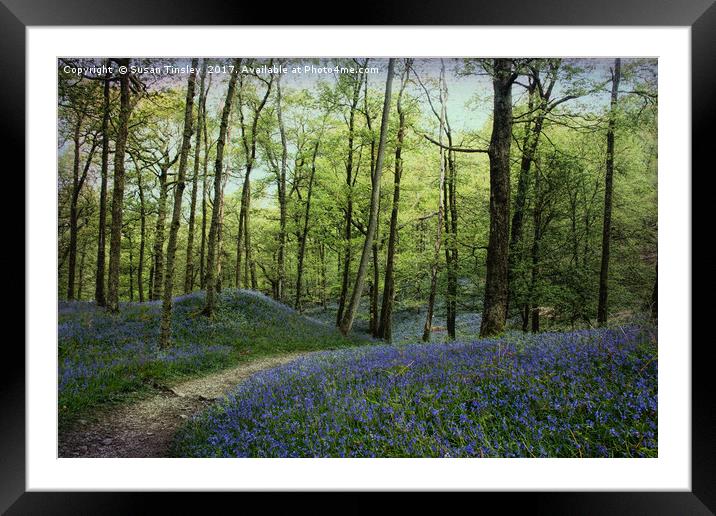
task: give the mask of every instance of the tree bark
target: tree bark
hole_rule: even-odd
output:
[[[532,262],[530,286],[530,294],[531,318],[532,324],[531,329],[533,333],[539,332],[540,326],[540,298],[538,289],[540,253],[540,246],[542,235],[542,200],[541,175],[538,167],[535,173],[535,204],[533,214],[533,241],[531,251],[531,258]]]
[[[150,299],[153,300],[158,300],[162,298],[164,282],[164,235],[166,222],[168,189],[168,173],[169,169],[173,163],[167,155],[165,162],[160,165],[160,173],[159,178],[160,190],[160,194],[158,202],[158,212],[155,230],[155,238],[153,255],[154,257],[154,282]]]
[[[390,107],[391,89],[393,77],[394,63],[395,59],[391,58],[388,65],[383,112],[381,122],[380,137],[372,189],[370,217],[356,280],[351,298],[339,328],[342,334],[346,335],[350,332],[358,307],[362,293],[366,271],[376,229],[378,212],[380,189],[380,183],[384,158]]]
[[[207,130],[206,99],[205,97],[202,109],[203,109],[202,126],[204,137],[204,156],[203,165],[202,188],[202,224],[201,233],[200,256],[200,272],[199,277],[200,288],[203,289],[206,287],[206,266],[207,214],[207,205],[208,177],[208,168],[209,152]]]
[[[110,252],[107,309],[115,313],[119,311],[119,281],[121,250],[121,241],[125,172],[124,165],[130,108],[129,74],[127,72],[119,74],[120,90],[120,109],[115,148],[114,163],[114,178],[112,202],[112,217],[110,239]],[[121,58],[117,60],[117,64],[128,68],[129,59]]]
[[[444,211],[444,201],[443,194],[445,179],[445,170],[446,166],[444,153],[445,151],[442,146],[442,142],[445,125],[446,109],[446,95],[445,70],[444,61],[441,60],[440,85],[440,100],[439,147],[440,173],[438,196],[438,210],[436,236],[434,246],[433,259],[431,265],[431,276],[430,287],[428,296],[427,311],[423,330],[422,341],[429,342],[431,338],[432,328],[432,321],[437,288],[437,277],[440,251],[442,243],[442,235]]]
[[[197,117],[197,125],[194,154],[193,173],[191,199],[188,227],[187,245],[186,254],[186,266],[184,284],[184,292],[189,294],[193,289],[195,275],[194,268],[194,233],[198,187],[198,182],[202,133],[202,119],[204,115],[205,93],[205,81],[207,70],[207,62],[205,58],[202,64],[200,86],[200,94]]]
[[[220,293],[222,289],[222,284],[223,278],[222,273],[223,255],[224,257],[223,245],[224,223],[224,190],[228,176],[224,176],[220,193],[220,197],[218,205],[219,213],[217,235],[217,245],[216,267],[217,271],[216,278],[216,292]]]
[[[234,59],[234,66],[229,81],[226,98],[222,114],[219,137],[217,143],[214,184],[215,194],[215,205],[212,211],[212,219],[209,233],[207,259],[206,302],[203,312],[207,317],[213,317],[216,301],[216,283],[217,279],[216,260],[216,241],[220,214],[217,203],[221,198],[223,163],[223,155],[227,129],[236,83],[241,65],[241,59]]]
[[[133,245],[132,241],[130,237],[128,237],[129,245],[129,301],[132,302],[134,301],[134,283],[133,278],[134,274],[133,255]]]
[[[657,286],[658,278],[658,264],[655,268],[655,276],[651,299],[651,314],[654,321],[658,321],[658,284]]]
[[[79,232],[79,199],[89,171],[97,144],[96,136],[88,153],[86,161],[81,173],[79,172],[80,164],[80,153],[81,143],[79,137],[79,132],[83,116],[78,119],[74,134],[75,150],[73,169],[73,184],[70,205],[70,242],[68,254],[68,266],[69,270],[68,281],[67,299],[72,301],[75,297],[75,281],[76,267],[77,247]]]
[[[493,106],[493,128],[488,154],[490,162],[490,226],[486,265],[486,282],[480,336],[485,337],[502,333],[506,324],[508,289],[508,257],[510,194],[510,152],[512,121],[512,97],[511,90],[515,77],[510,59],[494,59],[493,86],[494,93]]]
[[[287,217],[286,194],[286,174],[288,150],[287,147],[287,141],[282,114],[282,105],[281,74],[279,74],[276,84],[277,94],[277,103],[276,108],[282,147],[281,164],[278,182],[278,193],[280,217],[279,224],[279,244],[277,261],[278,265],[277,299],[283,303],[285,292],[284,294],[286,279],[285,262],[286,229]],[[315,153],[314,155],[314,169],[315,167]],[[312,170],[311,182],[314,174]],[[297,292],[297,298],[301,295]]]
[[[348,197],[344,220],[345,225],[344,236],[344,250],[341,289],[338,301],[338,308],[336,321],[336,325],[340,326],[344,316],[345,304],[348,292],[350,277],[350,268],[352,257],[351,245],[353,220],[352,222],[353,202],[352,194],[353,184],[353,171],[355,118],[355,114],[360,96],[360,92],[363,78],[361,76],[354,85],[353,96],[349,114],[348,129],[348,150],[346,164],[346,184]]]
[[[82,250],[80,254],[79,273],[77,295],[77,300],[82,300],[82,296],[84,284],[85,273],[85,267],[87,242],[85,238],[82,245]]]
[[[267,88],[264,96],[254,110],[250,137],[247,131],[241,106],[239,108],[243,146],[246,156],[246,168],[242,190],[238,238],[237,245],[240,249],[243,236],[246,265],[249,269],[251,274],[251,288],[257,290],[256,270],[252,258],[252,253],[250,239],[250,225],[249,221],[250,213],[250,175],[254,165],[256,156],[257,128],[260,115],[270,95],[274,75],[267,84]],[[240,261],[237,261],[236,276],[236,283],[238,288],[240,277]],[[241,90],[238,97],[241,104]]]
[[[71,195],[70,210],[70,237],[68,263],[67,300],[75,300],[75,280],[77,245],[78,221],[78,200],[80,192],[80,155],[81,147],[80,134],[83,117],[78,113],[73,133],[74,156],[73,161],[73,186]]]
[[[546,116],[550,113],[553,108],[573,96],[567,96],[550,105],[551,95],[557,80],[557,74],[561,64],[561,60],[550,60],[547,82],[544,86],[540,77],[539,69],[534,69],[532,73],[532,80],[529,85],[528,113],[537,113],[531,115],[526,124],[522,147],[522,154],[520,162],[520,169],[512,217],[508,259],[508,282],[510,286],[508,297],[512,295],[520,245],[522,239],[524,214],[528,188],[530,170],[539,142]]]
[[[103,86],[103,108],[102,131],[101,179],[99,210],[97,258],[95,286],[95,299],[98,306],[106,306],[105,283],[106,233],[107,190],[108,178],[109,148],[110,97],[110,84],[111,72],[106,73]],[[108,58],[105,65],[109,67],[111,63]]]
[[[457,239],[458,219],[456,196],[457,192],[456,177],[456,165],[453,151],[447,151],[447,178],[445,186],[445,202],[446,206],[445,219],[446,243],[445,250],[447,269],[447,292],[446,301],[448,338],[452,339],[456,338],[457,293],[458,255]],[[448,129],[448,140],[452,141],[451,133]]]
[[[300,313],[302,310],[301,300],[302,290],[303,268],[306,244],[308,236],[311,199],[316,168],[316,159],[320,143],[318,139],[315,144],[312,159],[312,163],[308,186],[303,226],[299,241],[296,289],[295,307]]]
[[[616,121],[616,113],[620,78],[621,62],[620,58],[615,58],[615,65],[612,75],[612,84],[609,119],[607,134],[607,148],[603,223],[601,265],[600,271],[597,322],[601,325],[606,324],[608,309],[608,274],[609,264],[612,205],[614,160],[614,137]]]
[[[383,293],[378,331],[378,336],[389,342],[392,342],[392,316],[395,293],[395,254],[397,239],[397,231],[400,197],[400,185],[403,169],[402,149],[405,135],[406,123],[406,114],[402,106],[402,98],[409,76],[412,60],[406,60],[405,66],[398,95],[396,104],[399,121],[395,153],[393,196],[386,261]]]
[[[191,65],[192,71],[189,75],[185,105],[184,125],[183,136],[174,194],[174,202],[167,249],[167,258],[164,291],[163,297],[159,344],[160,348],[168,348],[171,343],[171,327],[173,284],[174,279],[177,239],[180,223],[183,195],[185,187],[185,176],[193,129],[193,109],[196,75],[196,69],[198,65],[198,59],[194,58]]]
[[[138,190],[140,201],[140,236],[139,259],[137,270],[137,283],[139,298],[139,302],[144,302],[143,270],[145,258],[146,223],[146,208],[142,176],[142,170],[137,166],[138,182]]]
[[[369,284],[369,297],[370,301],[369,312],[369,331],[374,337],[378,337],[379,323],[378,305],[379,285],[379,270],[378,247],[380,224],[380,199],[379,197],[378,218],[376,222],[376,231],[371,248],[372,254],[372,278]],[[372,184],[375,180],[376,156],[376,140],[373,131],[369,102],[369,96],[368,79],[364,80],[364,114],[366,121],[366,126],[370,136],[370,162],[369,166],[371,180]],[[369,59],[366,59],[363,65],[364,69],[368,67]]]

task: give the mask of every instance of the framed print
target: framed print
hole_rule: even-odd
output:
[[[552,513],[709,514],[715,510],[714,439],[704,346],[691,338],[691,162],[706,155],[714,79],[712,52],[716,10],[708,0],[678,6],[634,0],[604,4],[511,2],[430,10],[394,4],[339,25],[322,13],[282,12],[295,25],[283,26],[258,8],[218,3],[186,6],[4,1],[0,7],[6,148],[25,162],[26,344],[3,376],[2,508],[10,513],[134,512],[158,491],[471,491]],[[247,17],[271,21],[271,25],[245,25]]]

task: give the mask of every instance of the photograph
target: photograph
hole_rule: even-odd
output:
[[[659,59],[655,57],[261,57],[56,57],[57,307],[57,429],[59,458],[658,458],[658,141]]]

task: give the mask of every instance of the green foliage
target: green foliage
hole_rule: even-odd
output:
[[[588,325],[595,319],[602,223],[610,60],[562,60],[557,72],[553,98],[572,96],[547,115],[527,187],[523,236],[516,255],[510,317],[519,328],[519,306],[529,304],[543,307],[542,327]],[[349,109],[355,88],[365,77],[349,74],[282,77],[282,108],[287,140],[286,300],[294,299],[299,248],[314,144],[319,141],[303,277],[303,298],[307,304],[334,301],[340,293],[343,257],[348,248],[353,256],[350,278],[354,276],[368,213],[370,190],[370,145],[379,130],[383,75],[368,75],[359,92],[354,131],[354,184],[345,184]],[[609,310],[612,315],[643,310],[648,304],[655,277],[657,230],[657,133],[656,62],[625,58],[617,119]],[[403,165],[395,272],[397,302],[418,307],[426,302],[438,202],[439,152],[423,135],[436,136],[438,125],[427,98],[437,105],[436,61],[418,60],[402,100],[408,123],[402,151]],[[164,153],[175,156],[180,138],[185,80],[137,78],[148,86],[144,94],[135,94],[129,138],[120,285],[121,298],[138,300],[138,275],[142,275],[145,299],[148,295],[158,196],[157,161]],[[489,224],[489,160],[484,153],[455,153],[458,224],[458,313],[481,308]],[[257,159],[251,177],[250,232],[259,290],[270,295],[277,276],[279,225],[277,183],[281,154],[274,87],[257,125]],[[59,228],[59,297],[67,291],[68,204],[71,191],[72,147],[68,139],[81,108],[89,113],[82,123],[83,134],[94,134],[101,120],[101,82],[60,75]],[[491,135],[491,89],[488,63],[481,60],[448,60],[448,110],[454,146],[485,149]],[[243,75],[238,94],[242,100],[232,112],[226,154],[225,214],[222,228],[221,273],[222,286],[235,286],[240,197],[247,156],[241,139],[240,110],[247,121],[266,88],[257,76]],[[208,223],[213,207],[213,163],[226,77],[218,73],[207,78],[207,146],[202,144],[194,251],[195,289],[199,287],[200,239],[204,196]],[[78,250],[84,273],[76,276],[81,299],[90,299],[93,293],[98,212],[99,152],[95,155],[78,204],[81,211]],[[514,117],[512,153],[512,194],[514,199],[526,120],[530,120],[525,87],[533,70],[545,76],[555,60],[519,60],[520,75],[513,89]],[[393,105],[389,127],[377,233],[380,289],[382,285],[392,202],[397,119]],[[189,203],[185,199],[175,271],[177,290],[183,287]],[[532,281],[532,251],[535,210],[542,212],[539,270]],[[351,199],[355,225],[350,242],[344,241],[344,213]],[[293,64],[364,65],[364,59],[335,61],[305,60]],[[442,260],[438,272],[438,298],[446,292],[446,267]],[[145,213],[144,262],[139,264],[141,209]],[[207,195],[203,196],[203,161],[208,162]],[[116,119],[117,91],[112,85],[112,120]],[[169,174],[169,205],[172,201],[174,167]],[[535,170],[540,174],[541,194],[535,195]],[[138,182],[141,175],[145,199],[140,203]],[[382,67],[383,61],[372,59],[367,64]],[[83,143],[81,158],[85,159],[89,143]],[[397,73],[402,73],[403,61],[398,61]]]

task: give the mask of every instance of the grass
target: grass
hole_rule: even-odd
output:
[[[442,344],[382,345],[319,353],[258,374],[242,384],[222,402],[187,423],[177,436],[173,453],[178,456],[207,457],[657,457],[657,345],[654,330],[633,326],[530,335],[512,334],[501,338]]]
[[[302,316],[290,308],[253,291],[226,289],[220,294],[217,312],[211,320],[199,314],[204,302],[204,292],[199,292],[175,298],[173,315],[173,346],[167,350],[157,348],[161,302],[122,303],[119,314],[113,315],[89,302],[60,302],[58,333],[59,418],[61,427],[117,402],[123,402],[148,392],[151,386],[224,368],[257,358],[294,352],[333,349],[365,343],[363,338],[345,338],[332,327]]]

